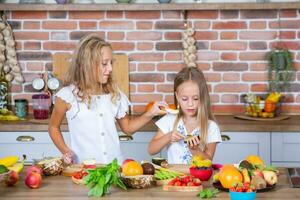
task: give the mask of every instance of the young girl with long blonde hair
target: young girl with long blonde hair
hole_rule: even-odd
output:
[[[213,158],[217,143],[221,142],[221,136],[219,128],[214,119],[211,109],[208,88],[203,74],[197,67],[185,67],[176,76],[174,80],[174,94],[175,104],[179,110],[179,115],[168,114],[155,123],[159,128],[149,145],[148,152],[153,155],[161,151],[165,147],[167,148],[168,162],[175,164],[189,164],[193,155],[199,155],[206,159],[213,159]]]
[[[65,162],[70,163],[80,163],[86,159],[94,158],[97,163],[107,164],[116,157],[121,164],[123,159],[120,147],[119,137],[115,121],[119,124],[120,129],[127,135],[131,135],[157,115],[163,114],[158,106],[166,106],[165,102],[156,102],[150,111],[146,112],[139,117],[131,118],[127,115],[130,102],[126,95],[119,90],[114,81],[112,75],[112,67],[113,57],[111,45],[95,34],[91,34],[81,39],[76,49],[65,81],[65,86],[56,95],[55,104],[50,121],[49,128],[49,133],[54,143],[63,155]],[[63,138],[60,129],[60,125],[65,115],[68,123],[71,145],[68,147]]]

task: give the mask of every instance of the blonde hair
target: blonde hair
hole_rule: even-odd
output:
[[[203,148],[205,146],[208,133],[208,124],[209,120],[215,120],[211,110],[210,99],[209,93],[206,81],[204,75],[201,70],[196,67],[185,67],[177,74],[174,80],[174,100],[176,107],[179,107],[179,113],[175,121],[174,125],[174,129],[176,128],[180,118],[184,115],[182,111],[178,105],[178,102],[175,93],[180,85],[188,81],[192,81],[198,85],[199,91],[199,97],[200,105],[198,109],[197,119],[199,119],[199,126],[201,133],[201,137],[200,142]]]
[[[70,67],[66,76],[65,83],[63,84],[67,85],[74,84],[76,87],[76,91],[72,91],[79,97],[81,101],[88,101],[90,104],[92,90],[96,88],[102,93],[110,93],[112,96],[112,101],[115,102],[119,94],[111,73],[106,84],[98,83],[95,71],[95,66],[101,65],[102,59],[101,51],[103,47],[108,47],[112,49],[111,45],[96,34],[89,34],[82,38],[79,43],[74,52],[71,63]]]

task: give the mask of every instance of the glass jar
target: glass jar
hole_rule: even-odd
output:
[[[25,118],[27,115],[28,103],[26,99],[16,99],[15,102],[15,112],[16,116],[18,116],[20,118]]]
[[[49,115],[49,112],[51,104],[50,96],[46,94],[37,94],[32,96],[33,104],[33,110],[34,118],[37,119],[47,119]]]

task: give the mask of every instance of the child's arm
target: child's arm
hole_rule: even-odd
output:
[[[159,109],[159,106],[167,107],[167,104],[164,102],[155,102],[151,109],[140,116],[136,117],[129,118],[128,114],[124,117],[120,119],[117,119],[117,121],[121,129],[125,134],[130,135],[131,135],[135,132],[141,128],[147,123],[155,116],[165,114],[165,111],[161,111],[163,110]]]
[[[60,130],[60,126],[63,119],[66,113],[70,106],[69,104],[68,104],[60,98],[58,96],[55,101],[55,105],[52,113],[48,129],[50,137],[56,146],[62,154],[65,154],[71,151],[65,143],[62,135]]]
[[[155,136],[154,136],[149,144],[148,149],[149,154],[153,155],[158,153],[159,152],[166,146],[173,142],[178,142],[178,141],[183,139],[183,136],[176,131],[168,132],[170,133],[165,134],[159,129]]]
[[[190,152],[191,150],[192,155],[199,155],[203,157],[204,159],[208,159],[212,160],[214,155],[217,143],[215,141],[214,143],[210,143],[206,144],[205,149],[203,152],[198,146],[189,146],[190,148]]]

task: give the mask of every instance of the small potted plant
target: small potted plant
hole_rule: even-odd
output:
[[[293,66],[292,61],[292,56],[289,50],[285,48],[276,48],[267,54],[268,63],[269,65],[268,72],[269,92],[279,92],[279,93],[283,92],[287,90],[289,86],[289,82],[291,81],[292,77]]]

